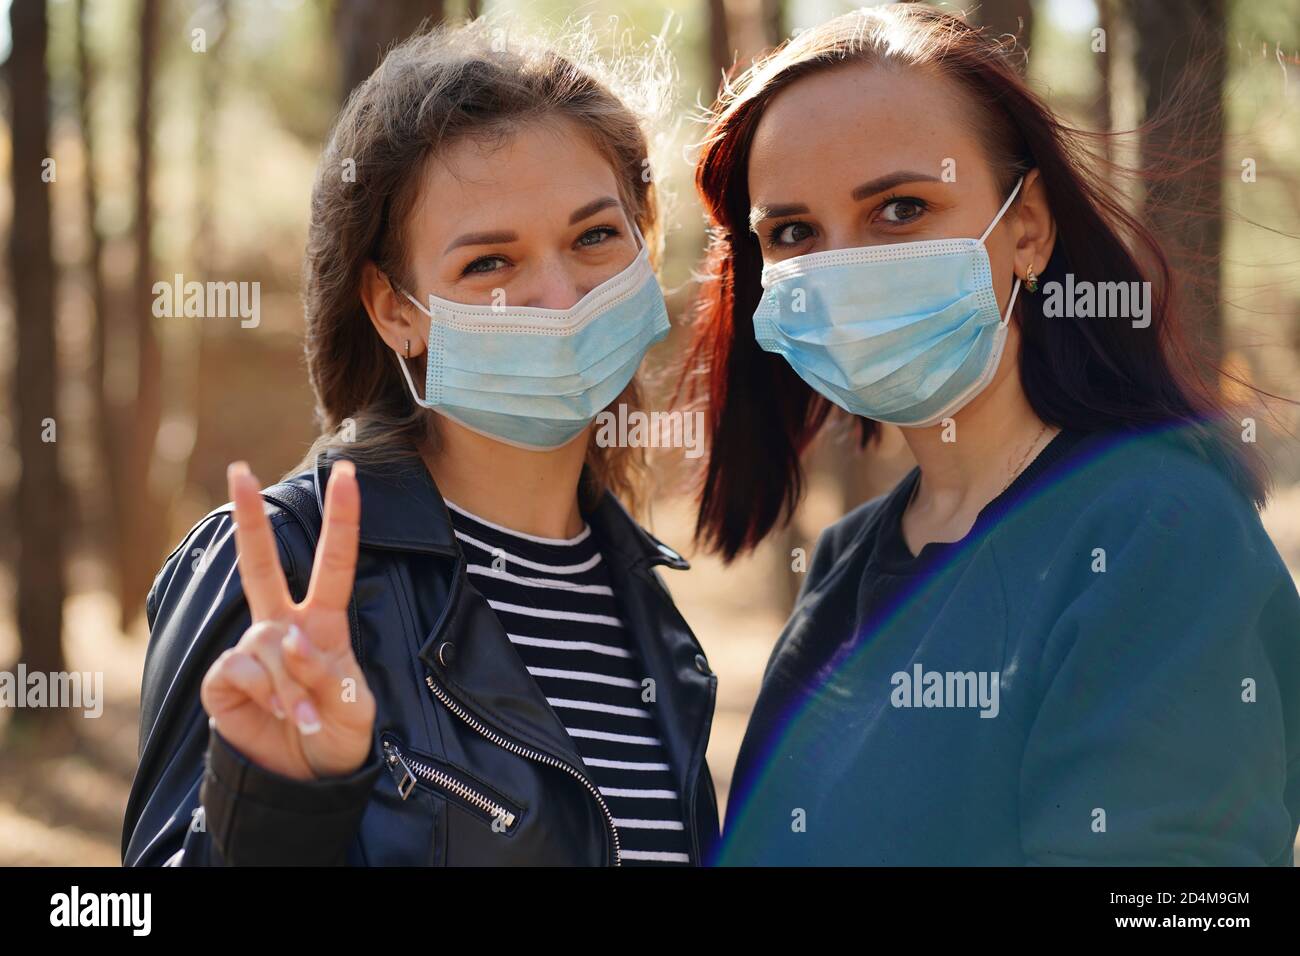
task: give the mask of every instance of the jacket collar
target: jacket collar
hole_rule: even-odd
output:
[[[690,567],[689,562],[679,553],[648,532],[630,516],[622,504],[613,494],[606,490],[593,510],[584,516],[595,526],[600,538],[621,556],[628,566],[643,566],[666,565],[675,569],[684,570]]]
[[[391,463],[357,465],[357,477],[362,503],[359,536],[361,546],[384,549],[422,551],[454,557],[459,553],[451,520],[442,496],[421,458],[413,455]],[[640,526],[612,494],[605,490],[597,504],[585,517],[599,530],[601,537],[629,567],[663,565],[683,570],[691,566],[683,556]],[[313,491],[323,514],[324,491],[333,461],[346,456],[333,449],[318,454],[312,476]]]

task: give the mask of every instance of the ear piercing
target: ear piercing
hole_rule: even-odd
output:
[[[409,338],[405,340],[405,356],[408,360],[410,357],[410,340]]]
[[[1036,292],[1038,288],[1038,280],[1034,270],[1032,264],[1028,267],[1025,282],[1025,286],[1028,292]]]

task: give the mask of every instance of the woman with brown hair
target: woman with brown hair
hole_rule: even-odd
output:
[[[772,654],[736,766],[718,861],[727,863],[882,864],[1290,864],[1300,813],[1300,599],[1255,510],[1266,494],[1249,421],[1239,423],[1183,342],[1167,259],[1065,127],[1029,89],[994,40],[950,15],[910,4],[859,10],[802,33],[739,76],[715,106],[696,177],[714,231],[686,381],[703,382],[712,435],[696,530],[728,559],[760,542],[801,496],[801,457],[836,408],[855,416],[867,449],[881,422],[898,424],[919,465],[892,490],[822,532],[788,624]],[[1068,289],[1091,298],[1123,289],[1119,309],[1058,308]]]
[[[305,273],[306,351],[324,433],[292,476],[264,491],[243,463],[230,467],[230,504],[199,521],[164,565],[147,600],[151,637],[142,688],[141,760],[127,810],[123,849],[126,864],[699,864],[717,835],[717,807],[704,758],[717,681],[654,569],[688,565],[634,522],[614,494],[635,498],[638,449],[601,446],[591,422],[609,404],[637,402],[634,376],[647,349],[666,335],[668,316],[652,265],[660,231],[643,127],[592,59],[568,57],[483,20],[418,36],[397,47],[349,100],[330,134],[313,191]],[[650,94],[654,59],[627,88]]]

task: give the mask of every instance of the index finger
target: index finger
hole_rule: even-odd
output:
[[[326,493],[322,533],[306,600],[307,605],[341,612],[347,608],[352,591],[358,552],[360,497],[353,462],[339,459],[332,467]]]
[[[234,503],[236,544],[238,555],[238,565],[245,595],[255,622],[282,617],[293,605],[271,527],[265,512],[258,482],[244,462],[237,462],[228,467],[228,489]]]

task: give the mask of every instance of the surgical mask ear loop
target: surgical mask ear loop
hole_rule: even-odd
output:
[[[989,225],[981,236],[978,241],[982,245],[1000,221],[1007,210],[1017,195],[1020,188],[1023,183],[1023,176],[1018,179],[1015,186]]]
[[[1010,318],[1018,291],[1020,287],[1020,278],[1016,276],[1013,283],[1013,288],[1009,300],[1005,315],[999,325],[999,329],[1006,328],[1009,323]]]
[[[1015,186],[992,221],[978,240],[981,246],[1001,220],[1006,211],[1014,200],[1023,182],[1023,176],[1018,179]],[[1014,280],[1013,287],[1005,314],[999,324],[999,329],[1007,328],[1020,285],[1020,279],[1017,275]]]
[[[420,396],[407,366],[406,362],[401,355],[394,350],[394,355],[401,369],[410,391],[415,402],[422,407],[430,407]]]

